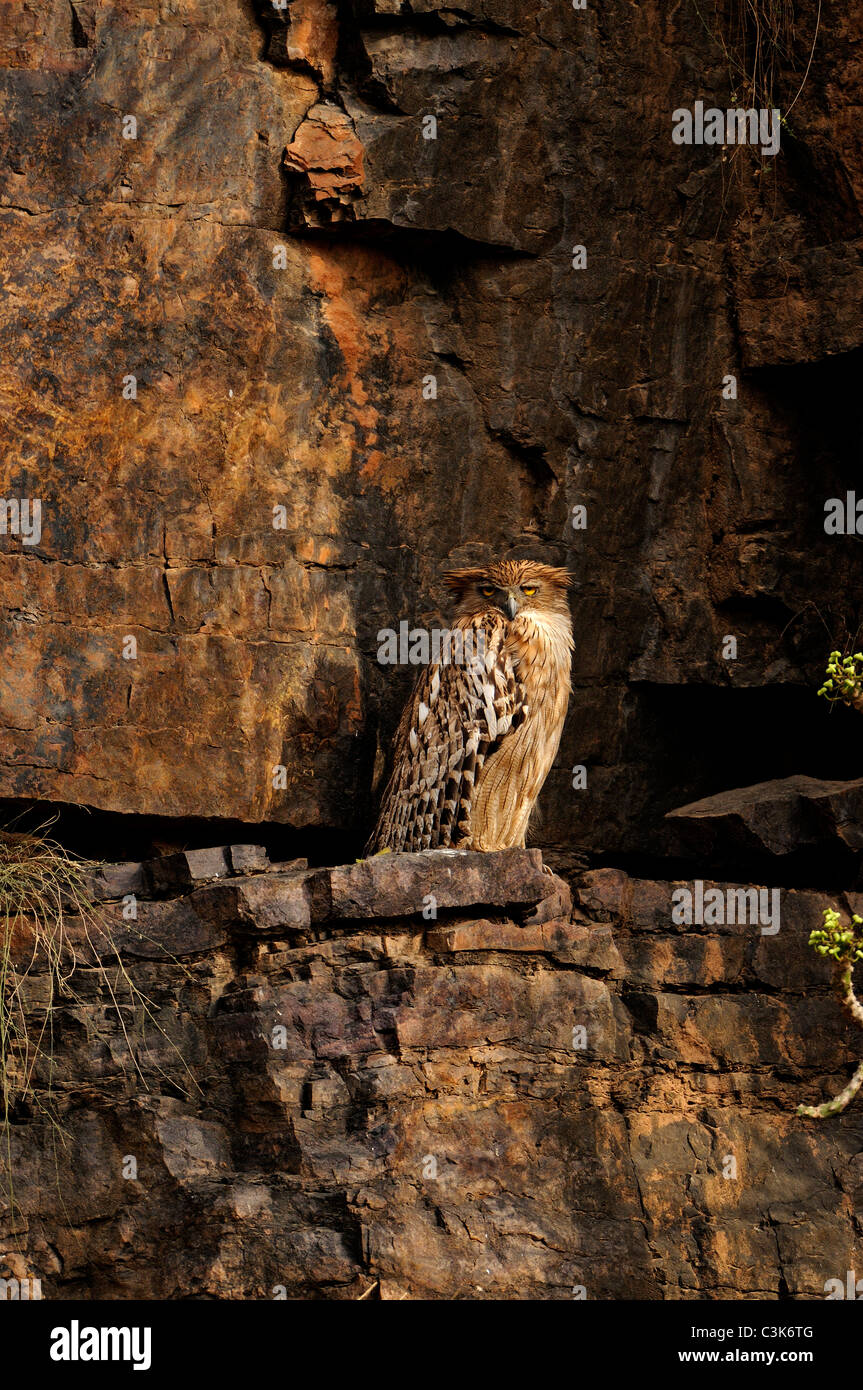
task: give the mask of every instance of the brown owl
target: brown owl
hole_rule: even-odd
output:
[[[521,560],[447,572],[442,576],[457,600],[457,616],[441,656],[423,669],[396,733],[394,767],[367,853],[452,848],[489,851],[524,846],[529,818],[557,752],[568,705],[573,637],[566,591],[571,581],[567,571],[537,562]]]

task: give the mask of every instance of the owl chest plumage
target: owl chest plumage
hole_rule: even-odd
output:
[[[521,613],[509,621],[496,609],[457,619],[454,631],[463,638],[469,659],[444,659],[429,666],[420,677],[397,730],[394,765],[368,852],[460,848],[491,850],[523,846],[530,814],[554,760],[560,740],[569,696],[572,640],[570,619],[562,613]]]
[[[505,645],[523,694],[525,713],[523,721],[487,759],[476,787],[471,817],[470,847],[483,850],[523,845],[531,813],[557,753],[568,706],[571,674],[571,635],[568,623],[559,619],[538,619],[525,615],[510,623]]]

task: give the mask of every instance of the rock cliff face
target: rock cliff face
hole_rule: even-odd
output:
[[[252,0],[0,0],[0,623],[0,810],[58,807],[60,832],[98,859],[238,842],[103,870],[93,883],[113,923],[111,936],[72,940],[75,994],[60,1001],[54,1060],[11,1116],[11,1193],[0,1198],[0,1274],[42,1278],[45,1295],[384,1298],[822,1297],[825,1281],[859,1268],[860,1109],[820,1127],[794,1117],[796,1103],[824,1099],[848,1079],[856,1043],[805,940],[826,905],[860,908],[859,719],[814,697],[826,652],[860,638],[859,536],[825,534],[824,502],[856,487],[861,429],[863,171],[858,114],[862,4],[795,3],[793,31],[753,38],[745,5],[562,0]],[[566,563],[572,572],[576,649],[571,710],[536,838],[568,883],[542,873],[539,852],[350,863],[373,823],[374,790],[413,671],[378,664],[378,630],[446,619],[441,569],[507,553]],[[782,931],[672,925],[673,854],[697,877],[782,885]],[[697,103],[781,109],[781,153],[672,142],[672,111]],[[38,959],[24,999],[35,1027],[50,991]],[[21,534],[19,507],[39,501],[39,533]],[[139,993],[114,997],[118,953]],[[18,923],[12,954],[25,965],[33,943]]]
[[[823,535],[823,501],[853,485],[859,439],[861,156],[854,101],[860,4],[824,12],[805,82],[817,6],[803,0],[774,69],[770,100],[788,111],[780,155],[673,144],[671,111],[696,102],[745,102],[737,66],[750,60],[734,2],[718,7],[473,0],[450,10],[423,0],[30,0],[0,3],[3,127],[0,159],[2,495],[42,500],[39,544],[0,535],[7,660],[0,686],[0,794],[114,811],[344,829],[360,843],[371,819],[370,783],[411,676],[377,665],[378,629],[436,617],[442,564],[515,551],[567,562],[577,578],[573,713],[545,799],[543,842],[629,852],[663,848],[662,812],[689,799],[779,775],[849,776],[847,739],[809,695],[826,651],[860,623],[853,540]],[[573,794],[569,768],[588,766],[588,790]],[[587,507],[587,530],[572,530],[575,506]],[[722,398],[725,376],[737,376],[737,399]],[[726,635],[738,639],[737,659],[722,656]]]
[[[11,1128],[14,1210],[0,1197],[4,1272],[41,1280],[43,1297],[397,1298],[819,1298],[827,1280],[860,1268],[861,1120],[859,1109],[824,1127],[794,1118],[795,1105],[838,1091],[856,1061],[823,964],[804,945],[825,904],[820,894],[784,891],[781,931],[771,936],[748,924],[714,928],[671,925],[672,884],[634,880],[616,869],[588,872],[575,889],[542,872],[539,853],[392,856],[329,870],[267,865],[262,852],[234,849],[106,870],[96,884],[100,895],[135,895],[138,918],[124,921],[119,900],[104,909],[150,1016],[132,1008],[117,981],[106,942],[76,946],[75,1002],[58,1015],[52,1101],[45,1068]],[[28,987],[33,1019],[45,1003],[35,974]],[[24,932],[16,942],[19,962],[28,956]],[[39,1107],[54,1112],[60,1137]],[[863,897],[838,903],[859,911]]]

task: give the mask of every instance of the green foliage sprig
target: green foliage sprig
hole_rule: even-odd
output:
[[[853,964],[863,958],[863,935],[857,929],[863,926],[863,918],[855,914],[851,919],[851,925],[843,927],[839,912],[829,907],[823,911],[824,923],[823,929],[815,929],[810,933],[809,944],[819,955],[832,957],[836,961]]]
[[[826,669],[827,678],[818,691],[818,695],[822,696],[832,702],[841,701],[853,706],[857,705],[863,698],[863,652],[843,657],[839,651],[832,651]]]
[[[850,924],[843,925],[839,911],[827,907],[823,912],[823,927],[811,931],[808,944],[820,955],[833,961],[834,983],[842,1005],[854,1022],[863,1028],[863,1006],[857,998],[853,986],[853,970],[856,963],[863,959],[863,919],[856,914],[852,915]],[[798,1116],[821,1119],[841,1113],[855,1096],[863,1083],[863,1063],[861,1061],[848,1084],[834,1099],[818,1106],[800,1105],[797,1110]]]

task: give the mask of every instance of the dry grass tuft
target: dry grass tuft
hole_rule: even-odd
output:
[[[106,993],[120,1025],[132,1067],[144,1089],[149,1089],[134,1044],[143,1045],[148,1022],[166,1038],[155,1016],[153,1003],[137,988],[126,967],[108,910],[92,898],[87,881],[96,864],[77,858],[44,834],[50,822],[30,834],[0,829],[0,1150],[6,1172],[10,1205],[14,1211],[12,1184],[11,1124],[16,1111],[27,1105],[50,1121],[56,1140],[65,1140],[54,1102],[55,1029],[60,1011],[72,1012],[85,1021],[88,1011],[73,985],[76,971],[86,969]],[[176,1053],[187,1075],[192,1078],[184,1059]],[[166,951],[166,961],[177,963]]]

